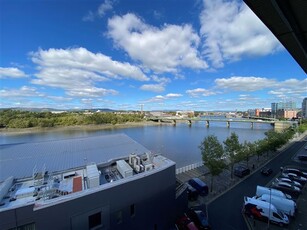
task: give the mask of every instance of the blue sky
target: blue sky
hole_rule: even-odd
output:
[[[72,0],[0,0],[0,21],[1,25],[0,50],[0,107],[34,107],[38,108],[49,107],[60,109],[101,108],[139,110],[142,104],[145,110],[244,110],[256,108],[269,108],[272,102],[289,101],[297,101],[297,107],[301,106],[303,98],[307,96],[307,79],[305,73],[279,42],[246,5],[241,1],[203,0],[157,0],[153,1],[135,0],[104,0],[100,1]]]

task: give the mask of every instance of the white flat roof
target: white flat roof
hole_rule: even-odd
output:
[[[47,141],[32,143],[6,144],[0,146],[0,182],[11,176],[17,178],[32,177],[33,169],[36,165],[37,171],[42,171],[43,166],[46,165],[46,170],[50,172],[54,172],[83,166],[91,162],[98,164],[123,157],[127,157],[130,153],[143,154],[150,151],[149,150],[124,134],[114,134],[110,135],[105,135],[81,138],[77,138],[61,140]]]

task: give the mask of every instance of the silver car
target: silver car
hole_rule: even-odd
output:
[[[277,182],[285,182],[297,187],[301,189],[302,189],[303,185],[302,187],[302,184],[296,181],[291,180],[290,178],[280,177],[278,178],[277,179],[276,177],[275,182],[279,183]]]

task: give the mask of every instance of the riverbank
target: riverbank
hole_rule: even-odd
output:
[[[140,122],[129,122],[121,124],[114,124],[116,125],[111,124],[89,125],[64,126],[60,126],[44,128],[40,127],[26,128],[21,129],[15,128],[4,128],[0,129],[0,134],[3,135],[18,135],[34,133],[47,132],[60,132],[65,130],[66,131],[94,131],[112,129],[120,129],[137,127],[148,126],[152,126],[161,125],[157,122],[149,121],[142,121]]]

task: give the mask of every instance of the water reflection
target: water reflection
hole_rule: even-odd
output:
[[[11,135],[0,134],[1,139],[0,143],[5,144],[33,142],[82,137],[113,134],[118,133],[125,133],[133,139],[140,143],[148,149],[156,153],[160,153],[176,162],[177,167],[182,167],[196,162],[201,161],[201,155],[198,147],[205,136],[215,134],[222,143],[233,131],[238,134],[240,142],[249,141],[254,141],[265,137],[264,133],[273,127],[268,124],[259,124],[255,123],[252,130],[249,123],[240,123],[232,122],[229,129],[226,126],[226,122],[211,122],[209,128],[206,127],[205,122],[194,122],[191,127],[185,123],[179,123],[175,126],[170,125],[152,126],[135,127],[119,129],[95,130],[80,129],[76,130],[66,129],[68,130],[45,131],[34,133]]]

